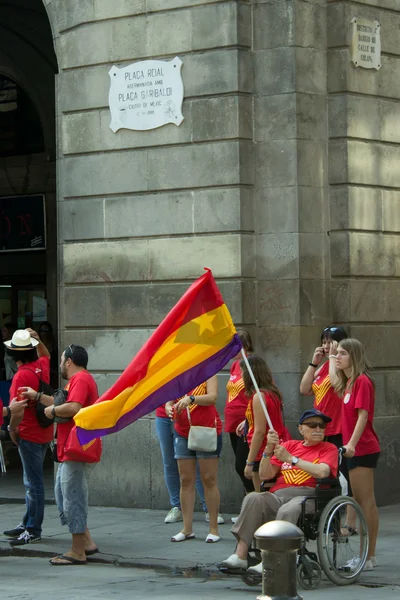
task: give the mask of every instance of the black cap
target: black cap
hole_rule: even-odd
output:
[[[299,424],[302,424],[306,419],[314,417],[318,417],[322,418],[325,423],[329,423],[333,420],[331,418],[320,411],[314,408],[305,411],[301,416],[299,420]]]

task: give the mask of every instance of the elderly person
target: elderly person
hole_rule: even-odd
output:
[[[304,440],[291,440],[280,444],[278,434],[272,430],[268,432],[267,443],[260,465],[260,476],[262,480],[278,479],[269,492],[248,494],[244,499],[240,515],[231,531],[237,540],[237,546],[234,554],[220,564],[230,569],[246,569],[248,565],[247,556],[255,531],[266,522],[277,519],[284,520],[296,524],[301,512],[301,504],[306,497],[314,495],[317,479],[331,476],[336,477],[338,469],[338,451],[334,445],[324,441],[325,427],[332,419],[314,408],[304,412],[300,417],[298,428]],[[251,572],[262,573],[262,563],[250,568]]]

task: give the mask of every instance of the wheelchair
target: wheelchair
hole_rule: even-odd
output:
[[[297,580],[299,585],[305,589],[315,589],[321,581],[323,572],[332,583],[342,586],[355,583],[359,577],[365,564],[368,551],[368,531],[366,521],[361,508],[355,500],[349,497],[341,495],[341,486],[338,478],[317,479],[315,495],[307,497],[303,500],[298,526],[302,530],[304,535],[301,548],[298,552],[297,563]],[[346,516],[348,508],[354,509],[356,517],[358,535],[343,535],[343,527],[346,523]],[[247,585],[260,585],[262,581],[262,576],[244,570],[237,573]],[[251,546],[248,556],[248,565],[252,566],[259,563],[262,559],[260,550]],[[310,541],[315,545],[311,550],[306,547]]]

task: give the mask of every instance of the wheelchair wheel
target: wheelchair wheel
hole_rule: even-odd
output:
[[[317,562],[307,559],[307,565],[301,562],[297,565],[297,580],[300,586],[307,590],[314,589],[318,586],[322,578],[322,574],[320,565]]]
[[[318,528],[317,544],[319,561],[326,576],[336,585],[348,585],[354,583],[359,577],[365,564],[368,551],[368,531],[366,521],[360,506],[351,498],[344,496],[340,496],[331,500],[324,509],[321,515]],[[350,507],[356,512],[358,536],[342,535],[341,529],[346,522],[346,510]]]

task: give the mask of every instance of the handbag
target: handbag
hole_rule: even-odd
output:
[[[217,436],[216,419],[215,422],[215,427],[196,426],[192,425],[189,408],[187,408],[188,419],[190,428],[188,438],[188,449],[195,451],[210,452],[214,452],[217,448]]]
[[[97,438],[84,446],[80,444],[77,434],[77,429],[75,425],[71,430],[67,438],[63,451],[63,461],[70,461],[90,463],[96,463],[100,461],[102,452],[102,443],[101,438]]]

